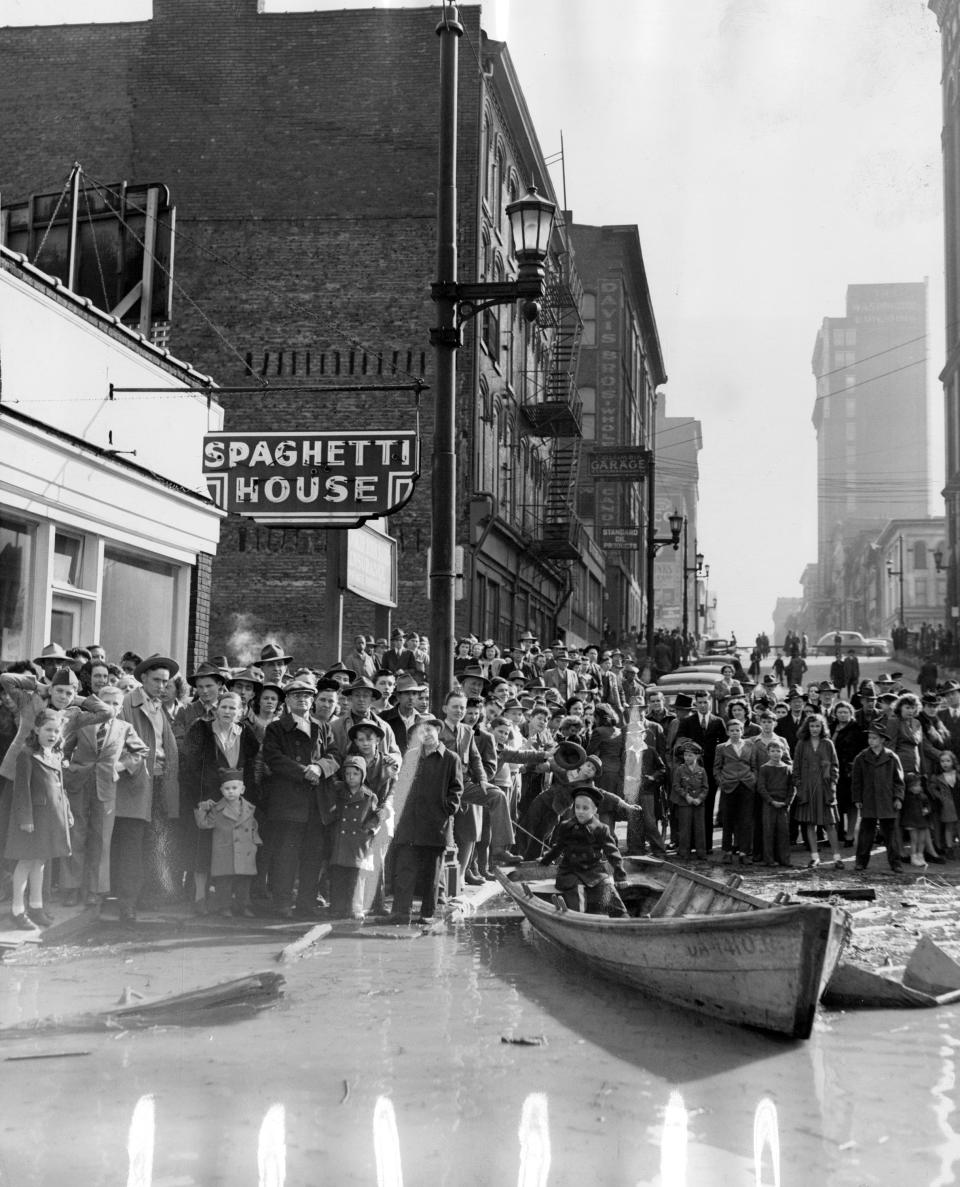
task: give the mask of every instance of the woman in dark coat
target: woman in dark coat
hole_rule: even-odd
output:
[[[202,914],[205,910],[207,881],[210,870],[213,833],[208,830],[199,830],[194,819],[194,810],[202,800],[219,801],[222,770],[242,770],[244,780],[244,797],[256,807],[258,794],[256,780],[256,759],[261,746],[250,724],[240,720],[244,708],[239,693],[224,690],[219,696],[213,720],[197,719],[187,732],[180,764],[181,820],[183,827],[184,857],[186,868],[194,872],[196,910]]]
[[[852,845],[857,815],[857,810],[852,800],[851,782],[853,761],[867,745],[866,732],[856,720],[852,705],[846,701],[839,701],[834,708],[834,720],[832,738],[837,755],[838,765],[837,797],[839,844],[846,846]]]

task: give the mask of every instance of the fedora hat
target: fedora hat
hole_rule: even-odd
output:
[[[152,670],[162,668],[167,669],[171,677],[175,676],[180,670],[179,664],[171,658],[162,656],[158,653],[154,653],[141,661],[134,670],[133,674],[136,680],[142,680],[143,675]]]
[[[293,656],[288,654],[283,653],[282,649],[274,643],[267,643],[262,648],[259,660],[253,662],[251,666],[258,667],[267,662],[281,662],[288,663],[292,661]]]
[[[672,705],[676,709],[691,709],[693,706],[693,702],[692,697],[688,694],[682,692],[677,694]]]
[[[428,687],[427,682],[418,678],[409,672],[405,672],[397,678],[394,691],[398,694],[404,692],[419,691]]]
[[[211,677],[216,679],[223,683],[227,683],[230,678],[228,672],[224,669],[209,661],[205,661],[198,665],[197,670],[187,676],[187,683],[194,687],[198,678],[205,677]],[[258,673],[257,680],[262,682],[262,676]]]
[[[80,658],[68,656],[66,652],[59,644],[52,642],[42,648],[40,656],[36,657],[33,662],[42,666],[47,663],[55,662],[61,666],[76,670],[83,666],[84,661]]]
[[[374,700],[382,700],[382,694],[368,678],[364,677],[359,677],[352,683],[346,686],[344,690],[347,695],[351,695],[356,692],[361,691],[366,691],[370,692]]]
[[[768,674],[762,678],[762,684],[769,687],[778,685],[778,681],[772,675]]]
[[[324,675],[327,677],[334,677],[338,675],[349,677],[348,683],[352,683],[356,679],[357,675],[352,669],[348,667],[341,661],[338,661],[325,670]]]
[[[351,741],[355,740],[357,732],[361,730],[368,730],[375,733],[379,739],[385,738],[385,732],[381,725],[372,720],[365,720],[350,726],[347,732]]]
[[[263,675],[259,670],[253,667],[248,667],[237,672],[228,679],[227,684],[230,687],[239,682],[246,682],[258,686],[263,685]]]
[[[515,665],[512,665],[507,668],[502,668],[498,674],[498,678],[517,683],[527,683],[527,678],[523,670]]]
[[[519,637],[519,642],[537,642],[537,637],[533,633],[526,629]]]
[[[317,692],[317,683],[311,672],[310,674],[305,672],[297,676],[283,687],[284,696],[293,692],[301,692],[305,691],[314,694]]]
[[[951,679],[947,679],[941,686],[941,692],[945,695],[952,692],[960,691],[960,683]]]
[[[465,667],[460,675],[461,682],[468,678],[474,678],[483,681],[484,691],[489,687],[489,683],[481,667],[477,664],[473,664]]]
[[[866,695],[867,696],[875,697],[877,691],[873,682],[869,680],[862,680],[857,691],[861,697]]]

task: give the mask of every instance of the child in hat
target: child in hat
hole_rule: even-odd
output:
[[[593,785],[579,785],[574,792],[573,819],[561,821],[557,828],[555,843],[541,859],[542,864],[549,865],[558,862],[556,888],[570,909],[593,914],[606,914],[613,917],[626,917],[627,911],[616,887],[626,883],[626,877],[620,852],[613,834],[597,817],[603,793]],[[613,867],[614,874],[612,878],[608,868]]]
[[[375,838],[388,811],[386,806],[380,807],[377,795],[366,783],[367,761],[360,755],[346,755],[340,772],[341,778],[333,782],[327,790],[328,802],[327,816],[334,822],[330,868],[331,912],[334,917],[363,918],[361,877],[364,871],[374,871],[372,852]]]
[[[43,908],[43,881],[45,864],[49,859],[71,856],[70,832],[73,822],[62,779],[61,736],[63,721],[60,713],[51,709],[41,709],[35,717],[31,731],[16,759],[10,818],[4,854],[7,859],[17,861],[13,872],[11,909],[14,925],[21,930],[50,926],[54,921]],[[28,905],[23,901],[28,892]]]
[[[688,739],[677,745],[675,755],[679,760],[673,770],[671,793],[671,803],[676,806],[678,835],[678,857],[683,860],[689,860],[691,856],[691,839],[697,859],[706,860],[706,825],[704,805],[709,791],[707,774],[702,765],[702,747],[694,741]]]
[[[203,800],[195,810],[195,819],[199,829],[213,829],[210,890],[215,909],[221,914],[232,914],[252,917],[254,913],[250,905],[250,895],[253,879],[257,872],[256,853],[261,840],[252,804],[244,798],[244,772],[236,769],[224,769],[220,776],[221,800]]]

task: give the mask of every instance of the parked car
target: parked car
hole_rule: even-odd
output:
[[[844,655],[852,649],[856,655],[871,656],[885,656],[892,653],[891,641],[883,638],[866,637],[858,631],[843,630],[826,632],[815,644],[815,654],[826,655],[833,655],[837,646],[836,637],[839,633],[841,650]]]
[[[705,645],[705,655],[725,655],[730,654],[732,650],[729,639],[719,638],[717,639],[707,639]]]

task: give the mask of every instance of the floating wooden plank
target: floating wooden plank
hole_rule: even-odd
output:
[[[277,956],[277,961],[281,963],[290,963],[301,958],[310,948],[332,931],[332,925],[328,923],[322,923],[314,926],[301,937],[284,947]]]
[[[142,1029],[147,1027],[177,1025],[184,1026],[210,1024],[248,1015],[275,1003],[282,993],[285,980],[281,974],[269,971],[249,975],[213,985],[151,1001],[143,1001],[127,1006],[115,1007],[102,1012],[63,1017],[51,1017],[0,1029],[0,1038],[23,1038],[51,1032]]]

